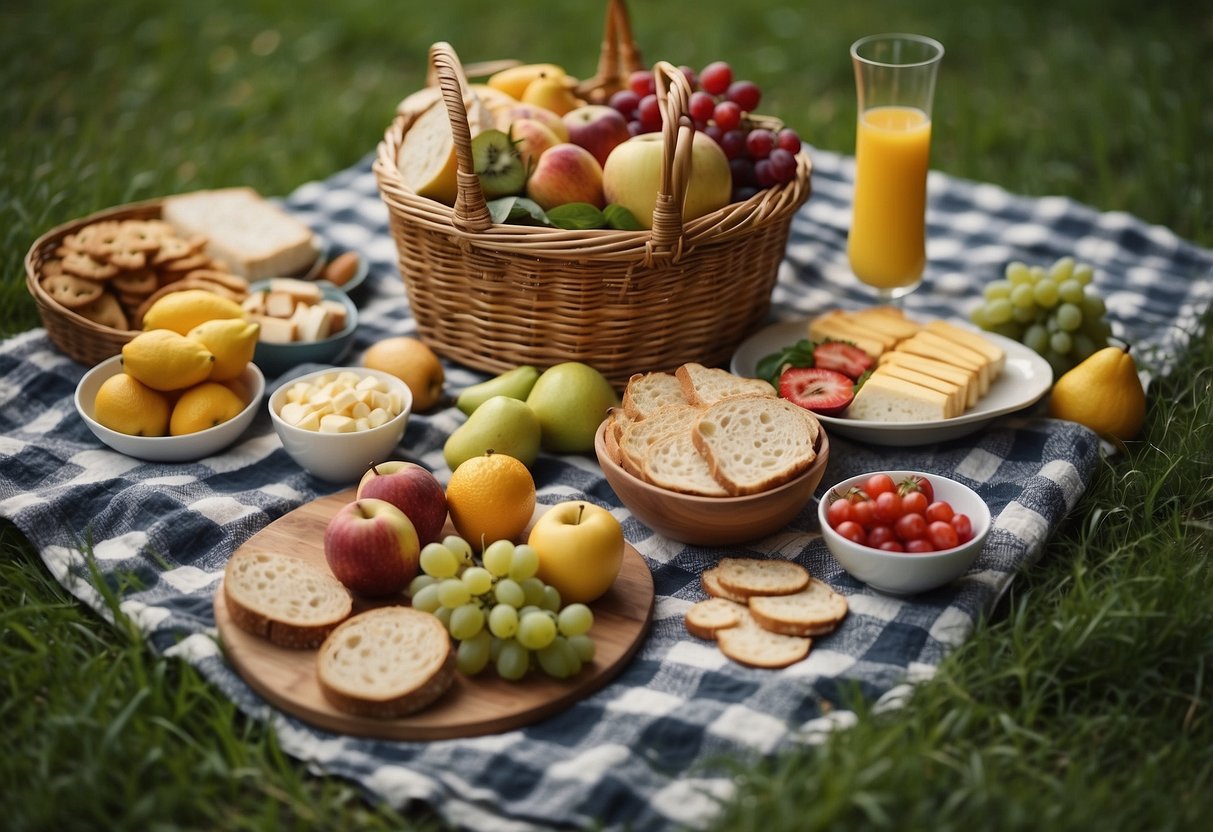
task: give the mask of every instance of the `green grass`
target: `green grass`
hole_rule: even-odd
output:
[[[903,710],[876,714],[861,707],[859,724],[820,747],[762,763],[738,760],[739,791],[720,829],[910,828],[1197,829],[1213,814],[1213,574],[1207,554],[1213,550],[1213,346],[1206,335],[1181,361],[1175,375],[1152,388],[1146,437],[1100,470],[1090,491],[1042,556],[1016,583],[1004,609],[978,629]],[[558,61],[582,76],[595,67],[602,2],[521,3],[499,9],[471,0],[424,4],[273,2],[6,4],[0,12],[0,124],[0,337],[39,325],[24,283],[22,257],[35,237],[55,224],[113,204],[201,187],[246,183],[275,196],[349,166],[373,150],[399,98],[423,82],[425,47],[444,38],[468,61],[506,57]],[[948,49],[938,88],[933,167],[1029,195],[1064,194],[1101,209],[1126,211],[1213,247],[1213,72],[1213,19],[1196,4],[1122,2],[871,2],[861,4],[683,1],[630,4],[644,57],[698,65],[723,56],[765,88],[764,110],[782,116],[818,148],[847,152],[853,147],[853,83],[845,48],[857,36],[879,30],[916,30],[938,37]],[[245,720],[188,665],[151,654],[127,623],[110,626],[61,589],[19,532],[0,526],[0,718],[9,753],[0,756],[11,829],[424,828],[433,818],[369,806],[347,782],[314,777],[282,753],[268,728]]]

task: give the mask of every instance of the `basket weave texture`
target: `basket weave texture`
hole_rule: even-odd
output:
[[[662,179],[652,231],[572,230],[492,223],[471,157],[471,137],[464,101],[467,79],[455,51],[445,42],[430,47],[430,73],[440,87],[450,120],[458,164],[458,192],[453,207],[419,196],[403,184],[396,158],[409,123],[398,115],[379,144],[373,167],[398,254],[398,263],[421,339],[443,356],[484,371],[501,372],[523,363],[544,367],[572,359],[593,365],[620,388],[633,373],[672,369],[688,361],[720,365],[766,316],[794,214],[809,196],[810,163],[806,152],[799,153],[796,179],[684,224],[679,210],[689,177],[692,128],[688,113],[691,88],[680,70],[662,61],[652,67],[664,113]],[[617,89],[637,58],[621,1],[609,5],[607,33],[594,88]]]
[[[25,257],[25,264],[27,289],[34,299],[42,322],[52,343],[75,361],[91,366],[120,353],[124,345],[138,334],[139,330],[117,329],[101,325],[61,305],[48,294],[40,283],[46,261],[53,258],[67,236],[75,233],[87,225],[106,220],[144,220],[161,218],[162,201],[158,199],[114,207],[60,225],[46,232],[32,244]]]

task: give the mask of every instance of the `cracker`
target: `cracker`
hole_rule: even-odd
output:
[[[747,603],[746,596],[731,592],[722,585],[719,580],[719,568],[710,568],[701,573],[701,583],[704,589],[710,596],[735,602],[743,605]]]
[[[197,252],[160,263],[156,260],[152,262],[159,265],[165,270],[171,272],[186,273],[193,270],[208,267],[211,263],[211,258],[204,253]]]
[[[753,596],[748,599],[748,609],[755,621],[765,629],[780,634],[801,636],[822,635],[833,631],[849,610],[846,598],[818,579],[812,579],[806,588],[793,594],[774,596]]]
[[[242,276],[211,267],[201,269],[196,269],[185,273],[185,279],[199,279],[219,284],[232,291],[245,295],[249,290],[250,282]]]
[[[715,640],[718,632],[723,629],[740,625],[747,609],[741,604],[721,598],[714,597],[696,603],[689,608],[684,617],[684,624],[688,632],[692,635],[705,640]]]
[[[106,291],[93,302],[83,307],[73,310],[78,314],[100,325],[119,330],[126,330],[131,328],[126,314],[114,295]]]
[[[717,578],[722,587],[734,594],[746,597],[757,595],[784,595],[798,592],[808,586],[811,577],[805,568],[794,562],[774,559],[740,558],[722,558],[717,565]]]
[[[747,612],[737,626],[722,629],[717,632],[716,639],[722,653],[732,660],[751,667],[767,669],[783,668],[802,660],[808,656],[812,643],[810,638],[774,633],[761,627]]]
[[[41,272],[43,278],[57,275],[64,274],[62,259],[55,257],[45,259],[41,265]]]
[[[126,220],[122,222],[119,237],[123,248],[130,251],[138,251],[149,253],[158,251],[167,235],[172,233],[170,229],[167,233],[159,226],[145,220]]]
[[[63,307],[71,309],[79,309],[97,300],[105,291],[105,285],[100,282],[65,273],[43,276],[41,285],[48,295]]]
[[[112,279],[111,284],[116,291],[129,295],[144,296],[149,295],[159,287],[159,281],[156,273],[147,269],[137,269],[122,273]]]
[[[63,269],[67,273],[92,280],[105,280],[116,276],[120,270],[117,266],[96,258],[89,254],[75,251],[68,251],[63,258]]]

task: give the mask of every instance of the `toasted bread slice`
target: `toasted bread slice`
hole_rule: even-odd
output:
[[[804,636],[820,635],[832,632],[848,611],[847,599],[820,580],[812,579],[803,590],[792,594],[752,596],[748,600],[748,608],[755,621],[765,629],[785,635]]]
[[[690,634],[705,640],[713,640],[721,629],[738,626],[742,621],[742,616],[747,612],[744,604],[721,598],[713,597],[706,600],[698,602],[691,607],[684,616],[684,625]]]
[[[802,566],[791,561],[775,559],[745,558],[726,558],[720,560],[716,568],[716,575],[722,587],[736,596],[747,598],[758,595],[789,595],[800,591],[807,587],[811,579],[807,570]]]
[[[675,374],[664,372],[653,372],[633,374],[627,383],[622,399],[622,408],[631,420],[642,420],[663,406],[671,404],[682,404],[687,403],[681,384]]]
[[[731,659],[747,666],[768,669],[783,668],[802,660],[809,654],[812,642],[809,638],[785,635],[772,632],[759,625],[747,611],[737,626],[720,629],[716,634],[716,639],[722,653]]]
[[[350,618],[332,632],[319,649],[316,661],[317,677],[325,697],[337,708],[351,714],[380,718],[397,718],[424,708],[443,694],[454,681],[455,659],[446,627],[433,615],[405,606],[388,606],[373,609]]]
[[[703,411],[694,425],[693,442],[708,462],[713,476],[731,495],[753,494],[772,489],[790,481],[808,469],[816,459],[815,440],[803,409],[784,399],[762,396],[738,396],[721,400]]]
[[[708,595],[714,598],[718,598],[734,602],[743,605],[747,604],[747,597],[738,593],[731,592],[721,584],[719,578],[721,571],[719,566],[704,570],[700,576],[701,584]]]
[[[239,550],[229,560],[225,568],[222,590],[229,614],[239,628],[283,647],[304,649],[317,647],[352,611],[352,597],[346,588],[327,571],[299,558],[271,553]]]
[[[692,404],[703,406],[710,405],[728,398],[740,396],[757,396],[774,398],[778,395],[772,385],[761,379],[739,377],[723,369],[706,367],[700,364],[691,362],[681,365],[674,373],[681,385],[685,399]]]

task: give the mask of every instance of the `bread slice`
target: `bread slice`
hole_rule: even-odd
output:
[[[646,418],[661,407],[670,404],[685,404],[687,401],[683,394],[680,382],[674,374],[665,372],[635,373],[627,383],[622,399],[622,408],[630,419],[641,420]]]
[[[744,558],[726,558],[721,559],[715,568],[717,578],[724,589],[736,596],[747,598],[759,595],[789,595],[800,591],[809,585],[811,579],[807,570],[796,562],[774,559]]]
[[[694,362],[682,364],[674,373],[681,385],[684,398],[693,405],[707,406],[731,397],[744,396],[755,396],[773,398],[777,396],[775,388],[767,382],[761,379],[739,377],[721,368],[710,368]]]
[[[324,695],[336,708],[354,715],[382,718],[397,718],[424,708],[445,693],[454,680],[455,660],[446,628],[435,616],[410,607],[388,606],[373,609],[350,618],[332,632],[320,647],[316,660],[317,677]]]
[[[619,439],[619,444],[622,457],[621,465],[635,476],[644,478],[644,460],[651,446],[657,441],[674,432],[684,432],[688,434],[701,413],[701,409],[683,402],[660,407],[646,419],[628,422],[622,429]]]
[[[966,409],[975,406],[980,398],[980,386],[975,372],[940,361],[901,350],[895,349],[883,355],[880,360],[880,364],[896,364],[959,385],[964,391]]]
[[[786,667],[807,657],[812,643],[809,638],[785,635],[772,632],[760,626],[747,611],[739,625],[718,630],[715,637],[722,653],[731,659],[747,666],[766,669],[776,669]]]
[[[860,388],[846,411],[846,416],[851,419],[884,422],[918,422],[937,421],[948,417],[948,398],[946,394],[887,375],[881,375],[873,373]]]
[[[963,414],[967,406],[966,399],[966,389],[952,382],[923,373],[895,362],[885,362],[877,367],[873,374],[895,378],[942,393],[948,398],[944,418],[952,418]]]
[[[310,228],[247,186],[213,190],[199,191],[165,197],[162,206],[162,218],[171,224],[182,237],[201,235],[207,239],[205,252],[211,257],[223,261],[236,273],[250,280],[296,274],[306,270],[316,261],[319,251],[315,236]]]
[[[714,640],[721,629],[738,626],[742,621],[742,617],[746,612],[746,608],[743,604],[722,598],[713,597],[706,600],[698,602],[691,607],[684,616],[684,624],[688,632],[692,635],[705,640]]]
[[[817,456],[810,424],[806,419],[802,408],[784,399],[764,396],[736,396],[723,399],[707,408],[694,425],[693,442],[708,462],[713,477],[732,495],[754,494],[771,489],[790,481],[810,467]]]
[[[818,579],[811,579],[807,587],[793,594],[752,596],[748,600],[748,609],[755,621],[765,629],[785,635],[804,636],[822,635],[833,631],[849,610],[846,598]]]
[[[993,377],[997,377],[1005,367],[1005,351],[980,333],[964,328],[943,320],[934,320],[926,325],[926,330],[970,349],[983,355],[991,363]]]
[[[351,615],[352,597],[346,588],[327,571],[299,558],[274,553],[239,550],[229,560],[225,568],[222,589],[228,612],[236,626],[282,647],[301,649],[315,648],[342,622]]]
[[[731,601],[743,605],[747,603],[747,596],[732,592],[719,583],[720,570],[718,566],[704,570],[700,576],[702,588],[710,597]]]
[[[669,431],[661,435],[649,445],[641,461],[642,478],[656,486],[681,493],[703,496],[718,497],[728,496],[728,492],[714,477],[707,461],[696,448],[689,425],[680,429]]]

